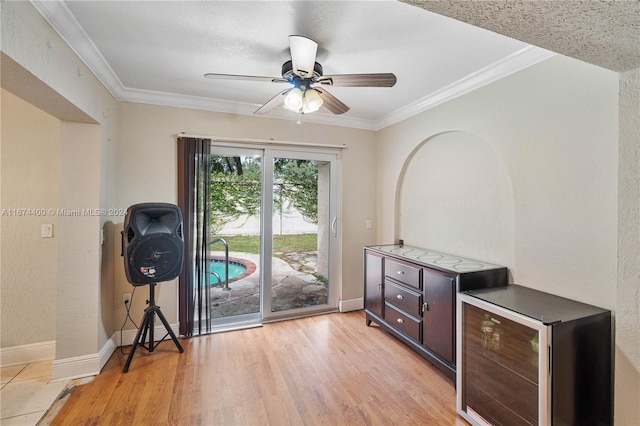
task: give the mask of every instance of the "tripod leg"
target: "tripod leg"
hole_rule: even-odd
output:
[[[149,319],[148,329],[149,335],[149,352],[153,352],[155,348],[154,341],[155,341],[154,337],[155,319],[155,309],[151,308],[149,314],[150,314]]]
[[[140,343],[140,339],[143,332],[144,336],[142,337],[143,341],[146,337],[148,327],[149,317],[149,312],[145,310],[145,314],[144,314],[142,322],[139,328],[132,346],[129,353],[128,357],[123,369],[123,372],[128,372],[130,364],[136,349]]]
[[[164,325],[168,333],[171,337],[174,343],[177,347],[178,349],[181,354],[184,350],[170,326],[168,322],[158,307],[157,311],[157,314],[160,319]]]
[[[151,332],[153,312],[148,308],[144,310],[145,314],[144,316],[145,322],[144,330],[141,338],[139,341],[139,345],[144,347],[144,344],[147,340],[147,335],[152,333]],[[151,336],[147,348],[150,353],[153,349],[153,340],[151,340],[152,335]]]

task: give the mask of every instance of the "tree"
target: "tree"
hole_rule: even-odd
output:
[[[288,212],[290,207],[301,213],[304,219],[311,223],[317,223],[318,217],[317,207],[318,201],[318,167],[316,161],[277,158],[274,163],[274,192],[277,191],[278,195],[274,195],[274,208],[275,210],[277,200],[278,208]]]
[[[210,228],[213,233],[217,232],[227,223],[244,216],[249,217],[259,213],[261,204],[261,159],[253,157],[223,156],[213,155],[211,159],[210,204]],[[294,209],[301,213],[304,219],[312,223],[317,223],[318,167],[315,161],[278,158],[274,161],[274,211],[285,212]]]
[[[210,212],[209,216],[210,228],[213,233],[217,232],[227,223],[246,215],[248,217],[259,213],[261,204],[260,165],[260,160],[252,157],[234,157],[212,156],[211,166],[210,193]]]

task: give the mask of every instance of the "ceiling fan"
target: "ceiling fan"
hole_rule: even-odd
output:
[[[282,91],[257,109],[254,114],[264,115],[281,104],[287,109],[296,112],[300,115],[316,111],[323,105],[331,112],[335,114],[342,114],[347,112],[350,108],[326,90],[323,86],[358,87],[393,87],[397,80],[393,73],[352,74],[324,75],[322,66],[316,60],[318,44],[305,36],[289,35],[291,59],[282,65],[281,77],[269,77],[226,74],[208,73],[203,76],[210,79],[224,79],[271,82],[276,83],[288,83],[293,86]]]

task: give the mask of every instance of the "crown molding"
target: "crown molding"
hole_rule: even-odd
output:
[[[136,89],[124,86],[88,35],[63,1],[29,0],[35,8],[117,100],[158,105],[213,111],[251,116],[260,105],[196,96]],[[533,46],[528,46],[492,64],[377,120],[362,119],[345,116],[316,113],[304,117],[303,122],[331,125],[377,131],[456,98],[497,80],[554,56],[555,53]],[[294,121],[298,118],[288,111],[277,110],[270,113],[268,117]]]
[[[533,46],[528,46],[471,74],[456,81],[449,85],[387,115],[377,122],[376,131],[399,122],[470,92],[509,75],[557,55],[553,52]]]
[[[256,104],[218,99],[206,97],[136,89],[126,88],[117,100],[129,102],[185,108],[251,116],[256,117],[254,113],[261,105]],[[332,115],[323,113],[313,113],[302,117],[301,123],[312,123],[370,130],[375,130],[375,121],[349,117]],[[297,115],[284,109],[279,109],[271,112],[264,118],[274,118],[297,122]]]
[[[118,100],[125,89],[125,88],[120,80],[83,28],[76,19],[64,2],[60,1],[40,0],[29,0],[34,7],[53,28],[79,58],[102,83],[109,92]]]

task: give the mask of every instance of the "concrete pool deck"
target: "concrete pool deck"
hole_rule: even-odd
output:
[[[276,257],[272,260],[272,308],[274,312],[314,305],[327,303],[327,284],[321,282],[312,274],[316,269],[316,253],[294,252],[281,255],[289,261]],[[258,254],[235,252],[229,252],[229,258],[244,259],[254,263],[256,267],[253,273],[229,283],[230,291],[223,290],[223,285],[212,287],[208,290],[211,302],[211,319],[236,315],[260,312],[260,295],[259,291],[260,275],[260,260]],[[210,252],[215,257],[224,257],[224,251]]]

